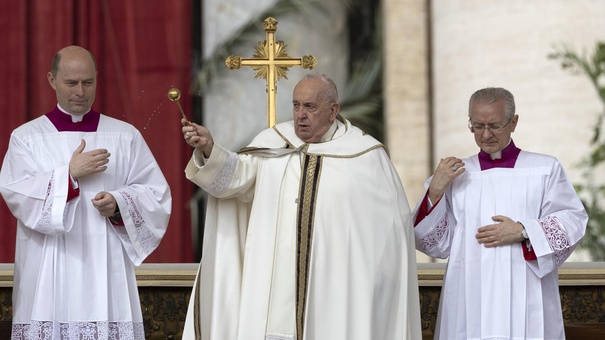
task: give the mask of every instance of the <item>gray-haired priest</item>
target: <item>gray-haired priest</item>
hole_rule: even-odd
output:
[[[520,150],[510,137],[517,127],[519,117],[515,112],[514,96],[504,88],[486,88],[474,92],[469,101],[469,128],[479,148],[479,153],[464,159],[453,157],[443,158],[426,184],[427,190],[425,197],[419,201],[415,210],[415,232],[417,249],[431,256],[449,259],[440,301],[435,339],[565,339],[559,292],[557,269],[568,257],[582,238],[586,229],[587,215],[582,204],[561,165],[554,157]]]

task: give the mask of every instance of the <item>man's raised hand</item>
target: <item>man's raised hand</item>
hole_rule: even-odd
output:
[[[71,177],[75,180],[97,173],[105,171],[107,169],[107,165],[109,161],[110,153],[105,149],[98,149],[86,152],[83,152],[87,143],[82,139],[81,143],[72,155],[69,166],[70,173]]]
[[[181,119],[182,127],[182,132],[184,137],[186,141],[189,145],[202,151],[205,157],[209,157],[211,153],[213,146],[213,139],[211,134],[209,130],[203,126],[192,122],[187,121],[186,119]]]
[[[429,197],[432,203],[436,203],[451,184],[455,178],[465,172],[464,163],[462,160],[456,157],[448,157],[441,160],[436,169],[428,189]]]

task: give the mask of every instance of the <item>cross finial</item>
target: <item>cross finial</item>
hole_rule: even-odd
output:
[[[247,66],[256,71],[255,78],[262,78],[266,80],[268,101],[268,126],[271,127],[275,125],[276,107],[276,82],[281,78],[287,79],[287,72],[290,66],[300,66],[306,69],[313,69],[317,64],[317,59],[311,55],[295,58],[289,57],[286,48],[286,44],[282,41],[275,41],[275,33],[277,29],[277,20],[271,17],[264,19],[264,29],[266,33],[266,40],[259,42],[256,47],[256,51],[252,58],[244,58],[232,55],[227,58],[225,62],[228,69],[238,69],[242,66]]]

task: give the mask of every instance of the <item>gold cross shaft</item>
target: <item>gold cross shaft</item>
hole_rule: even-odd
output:
[[[293,58],[288,56],[285,43],[282,41],[275,41],[275,36],[277,20],[269,16],[264,22],[264,29],[266,33],[266,40],[258,43],[256,47],[256,52],[252,58],[244,58],[232,55],[227,58],[225,62],[228,69],[238,69],[242,66],[247,66],[256,71],[255,79],[260,78],[265,79],[267,84],[268,108],[268,126],[273,127],[276,122],[276,82],[281,78],[287,79],[287,72],[290,66],[301,66],[306,69],[313,69],[317,64],[317,59],[311,55],[298,58]]]

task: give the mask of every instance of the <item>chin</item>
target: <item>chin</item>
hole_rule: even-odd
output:
[[[502,148],[496,147],[489,147],[487,148],[482,148],[483,151],[489,154],[497,153],[498,152],[503,150]]]
[[[299,138],[303,140],[310,137],[310,135],[303,130],[301,129],[297,129],[296,128],[295,133]]]

